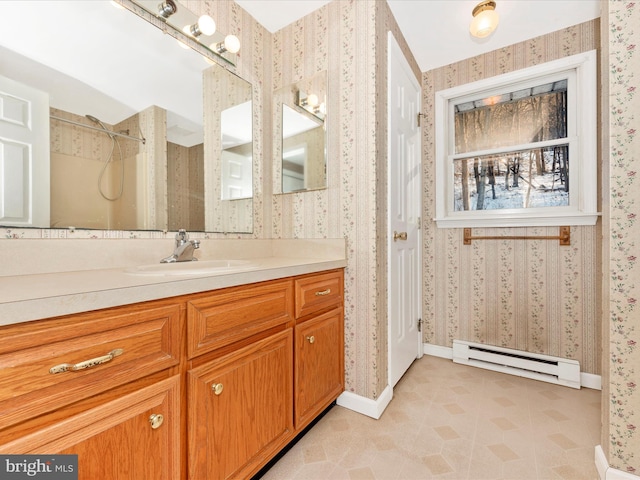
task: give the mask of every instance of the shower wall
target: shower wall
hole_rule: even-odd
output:
[[[204,231],[204,151],[203,144],[187,147],[167,142],[167,168],[168,226],[169,230],[176,230],[182,228],[192,231]]]
[[[51,226],[62,228],[72,226],[80,226],[101,229],[112,228],[111,223],[113,216],[113,205],[101,197],[98,190],[98,178],[103,165],[111,150],[112,141],[108,136],[100,132],[75,126],[61,121],[52,120],[50,125],[51,151]],[[52,108],[50,113],[55,116],[89,124],[85,117]],[[113,195],[113,169],[109,166],[104,174],[103,185],[105,190],[109,195]]]
[[[115,125],[104,124],[107,129],[136,137],[141,136],[149,139],[145,144],[118,136],[119,149],[105,133],[55,120],[50,122],[51,142],[51,226],[59,228],[75,227],[119,230],[155,228],[156,221],[151,204],[159,197],[160,207],[156,209],[165,212],[166,196],[150,193],[155,185],[152,180],[159,175],[166,182],[166,163],[162,163],[166,156],[166,148],[157,149],[154,140],[158,135],[150,135],[148,131],[165,131],[164,115],[158,115],[154,106],[140,114],[136,114]],[[93,126],[85,117],[57,109],[51,108],[52,115]],[[98,187],[98,179],[103,168],[105,168],[101,183],[103,192],[108,198],[118,198],[111,202],[102,196]],[[124,168],[124,186],[120,198],[121,168]],[[152,151],[163,150],[154,156],[148,153]],[[147,158],[155,158],[154,164],[150,165]],[[105,165],[111,154],[113,146],[112,160]],[[159,121],[161,125],[157,129],[155,123]],[[162,228],[167,223],[161,219]],[[146,128],[147,132],[141,131],[147,123]],[[121,149],[123,161],[119,158]]]

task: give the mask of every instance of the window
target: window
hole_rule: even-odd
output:
[[[438,227],[542,226],[557,225],[592,225],[597,221],[596,98],[596,53],[593,51],[442,91],[436,93],[436,220]]]

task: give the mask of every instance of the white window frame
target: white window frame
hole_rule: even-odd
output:
[[[597,208],[597,52],[593,50],[532,67],[437,92],[435,96],[436,186],[436,223],[438,228],[538,226],[594,225],[599,215]],[[568,206],[536,208],[454,211],[454,158],[479,156],[496,150],[455,154],[454,135],[454,105],[473,99],[478,99],[541,83],[559,77],[568,78],[567,140],[560,143],[569,144],[570,160],[569,179],[571,187]],[[512,146],[497,150],[513,151]]]

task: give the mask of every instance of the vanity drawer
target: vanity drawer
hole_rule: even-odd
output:
[[[295,280],[295,314],[297,318],[335,306],[343,303],[344,289],[343,270],[337,270],[326,273],[310,275],[305,277],[301,277]]]
[[[189,359],[231,344],[293,320],[293,288],[291,280],[278,281],[228,288],[212,292],[204,297],[187,302],[187,311],[188,339],[187,346]]]
[[[0,331],[0,428],[2,428],[89,397],[178,364],[180,352],[180,305],[174,304],[168,306],[111,310],[107,312],[97,312],[4,327]]]

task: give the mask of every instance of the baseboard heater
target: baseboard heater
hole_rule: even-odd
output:
[[[458,340],[453,340],[453,362],[514,375],[580,389],[581,385],[580,376],[580,366],[578,361],[506,348]]]

